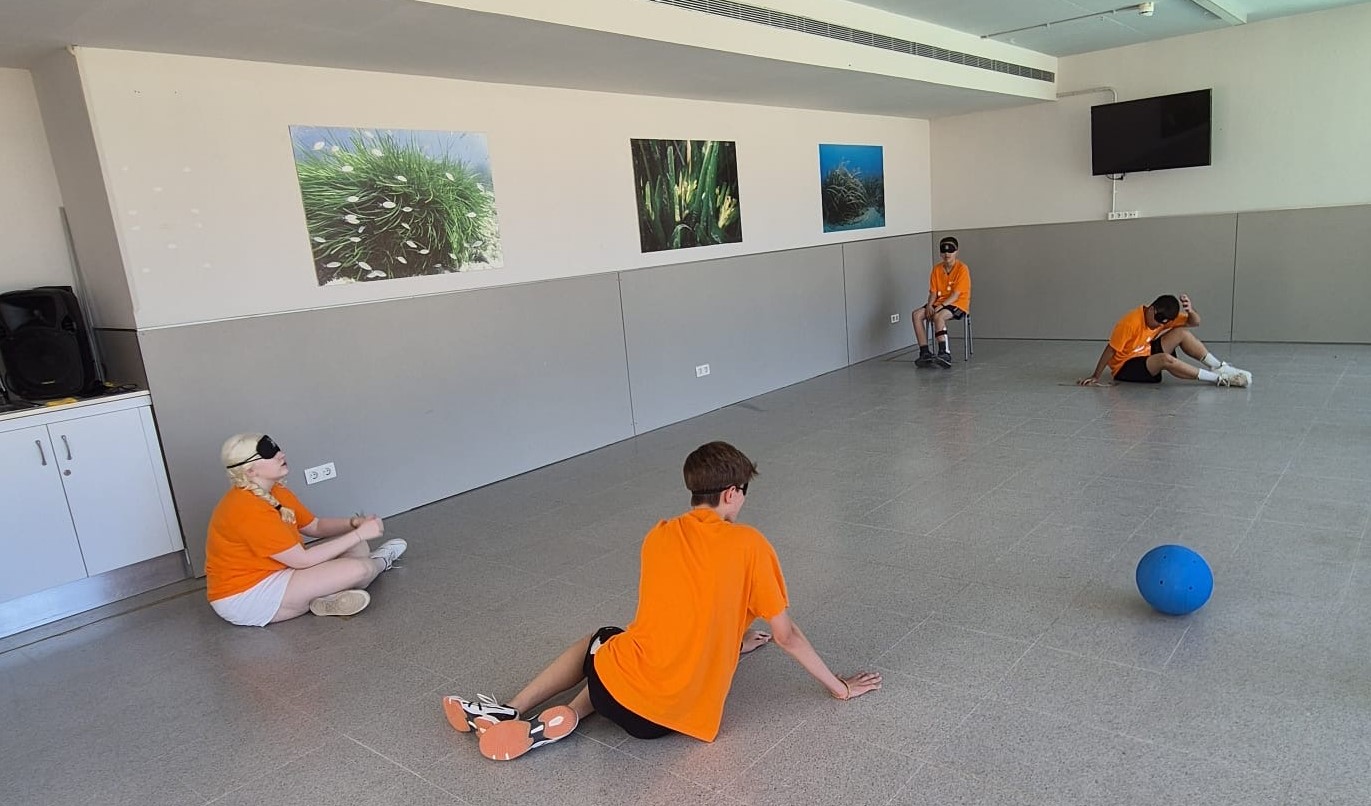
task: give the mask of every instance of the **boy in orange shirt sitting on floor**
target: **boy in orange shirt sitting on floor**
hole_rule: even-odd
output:
[[[636,738],[651,740],[676,731],[707,742],[717,737],[726,699],[740,655],[774,640],[837,699],[851,699],[881,687],[881,675],[865,672],[842,678],[833,674],[789,615],[785,582],[774,549],[758,530],[735,522],[757,466],[735,447],[721,441],[697,447],[686,459],[683,470],[693,509],[650,530],[642,545],[638,612],[626,630],[608,626],[577,641],[504,705],[480,694],[474,702],[450,695],[443,700],[446,717],[457,731],[477,731],[483,756],[506,761],[569,735],[583,718],[597,711]],[[585,681],[586,685],[565,705],[555,705],[527,718],[523,712]],[[770,622],[771,634],[748,629],[757,617]]]
[[[1092,375],[1077,381],[1081,385],[1091,385],[1099,382],[1102,373],[1107,365],[1115,382],[1160,383],[1162,370],[1177,377],[1225,386],[1248,387],[1252,381],[1252,374],[1217,359],[1189,329],[1200,324],[1200,317],[1185,294],[1178,297],[1170,295],[1159,296],[1152,304],[1135,309],[1124,315],[1116,325]],[[1198,368],[1175,356],[1174,352],[1178,347],[1191,357],[1202,362],[1204,367]]]

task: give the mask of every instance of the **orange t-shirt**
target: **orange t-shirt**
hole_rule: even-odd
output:
[[[712,508],[698,507],[674,519],[661,522],[646,535],[642,548],[638,613],[624,632],[610,638],[594,656],[595,669],[607,691],[623,706],[642,717],[670,729],[708,742],[718,735],[725,702],[739,658],[741,641],[755,618],[771,619],[788,607],[788,597],[779,561],[772,546],[757,529],[723,520]]]
[[[1149,328],[1146,323],[1145,310],[1146,306],[1140,306],[1124,315],[1115,326],[1107,343],[1116,351],[1109,364],[1111,374],[1116,375],[1127,361],[1138,357],[1147,358],[1151,353],[1151,342],[1165,333],[1188,322],[1188,314],[1182,310],[1174,321],[1155,328]]]
[[[971,283],[968,265],[957,259],[950,272],[945,270],[941,262],[934,264],[930,274],[929,283],[930,293],[934,295],[934,304],[939,306],[944,304],[955,293],[959,295],[952,304],[964,312],[970,313]]]
[[[285,523],[273,507],[246,490],[234,487],[225,494],[214,510],[208,528],[206,547],[207,596],[211,602],[247,591],[273,573],[288,567],[271,557],[301,543],[298,527],[305,527],[316,518],[286,487],[277,483],[270,492],[280,504],[295,511],[297,521],[295,525]]]

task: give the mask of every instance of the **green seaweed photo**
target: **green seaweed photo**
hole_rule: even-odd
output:
[[[883,147],[877,146],[820,144],[819,148],[823,231],[829,232],[885,226],[885,206],[883,168]]]
[[[641,248],[647,252],[740,242],[742,238],[736,151],[736,142],[726,141],[632,139],[631,143]]]
[[[497,211],[485,135],[477,133],[399,131],[293,126],[289,128],[318,284],[332,285],[494,268],[502,266]]]

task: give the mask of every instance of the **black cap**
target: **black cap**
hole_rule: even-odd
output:
[[[959,248],[959,244],[956,238],[951,236],[946,236],[939,241],[939,251],[943,252],[947,246],[951,245],[953,251],[957,251]]]

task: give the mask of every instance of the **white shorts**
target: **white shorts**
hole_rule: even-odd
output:
[[[243,626],[266,626],[278,612],[294,569],[283,569],[273,573],[246,591],[234,595],[209,602],[217,614],[232,624]]]

